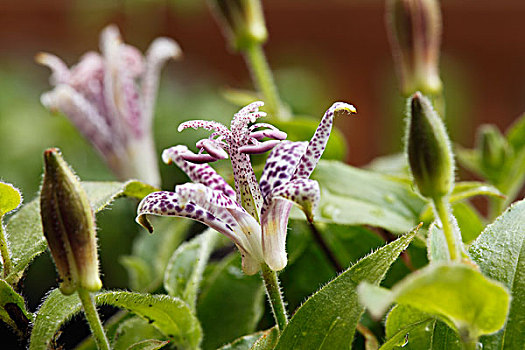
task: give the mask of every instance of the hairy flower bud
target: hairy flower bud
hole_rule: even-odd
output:
[[[490,172],[495,170],[495,171],[499,172],[504,164],[509,151],[508,142],[498,129],[493,125],[483,125],[479,131],[477,143],[481,153],[481,163],[484,169]]]
[[[60,290],[66,295],[71,294],[80,288],[90,291],[98,291],[102,286],[99,275],[95,220],[94,215],[86,194],[78,179],[62,157],[60,151],[54,147],[44,152],[44,177],[41,191],[40,206],[43,229],[51,253],[61,279]]]
[[[414,182],[421,194],[426,197],[436,199],[449,194],[453,186],[454,178],[454,161],[449,139],[442,120],[432,107],[431,102],[418,91],[409,100],[409,110],[407,130],[406,149],[408,159]]]
[[[210,0],[211,7],[214,9],[218,19],[221,23],[226,35],[234,49],[239,50],[245,49],[251,45],[263,43],[266,41],[268,35],[265,23],[260,0]]]
[[[439,50],[441,38],[441,15],[438,0],[389,0],[387,8],[387,27],[394,58],[401,82],[401,92],[407,96],[419,90],[426,94],[432,95],[439,94],[443,87],[439,76]]]

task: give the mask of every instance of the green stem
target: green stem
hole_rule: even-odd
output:
[[[442,224],[442,228],[445,236],[449,252],[450,258],[453,261],[459,260],[460,258],[457,252],[459,251],[454,233],[454,229],[452,224],[450,220],[450,209],[448,201],[448,196],[441,196],[433,199],[436,215],[440,220]]]
[[[262,94],[266,105],[266,109],[271,116],[274,116],[282,120],[285,116],[282,111],[279,95],[274,80],[273,75],[266,58],[261,44],[253,44],[244,49],[245,58],[258,92]]]
[[[9,275],[12,265],[10,254],[7,241],[5,235],[4,229],[0,218],[0,252],[2,257],[3,267],[3,277],[4,279]]]
[[[462,341],[462,349],[465,350],[476,350],[478,349],[478,345],[477,341],[473,340],[469,340],[467,341]]]
[[[277,273],[269,268],[267,264],[263,263],[261,267],[262,272],[261,272],[264,282],[266,290],[267,295],[271,305],[272,311],[278,327],[281,332],[284,329],[288,322],[288,318],[285,306],[281,292],[277,275]]]
[[[77,292],[83,306],[84,311],[89,325],[92,333],[95,339],[98,349],[105,350],[110,350],[109,343],[105,333],[101,322],[93,299],[89,291],[79,288]]]

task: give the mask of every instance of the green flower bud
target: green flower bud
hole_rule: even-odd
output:
[[[433,95],[441,94],[442,88],[442,83],[439,76],[439,50],[441,38],[441,15],[438,0],[389,0],[387,8],[387,27],[394,58],[400,79],[402,93],[407,96],[417,91],[421,91],[426,94]]]
[[[480,127],[477,140],[478,148],[481,154],[481,163],[484,169],[489,172],[494,171],[494,170],[499,173],[506,160],[509,153],[509,148],[508,143],[504,136],[501,133],[498,128],[493,125],[484,125]]]
[[[408,122],[406,136],[406,150],[410,167],[414,181],[421,195],[429,198],[436,199],[449,194],[453,187],[454,177],[454,161],[449,139],[442,120],[432,107],[431,102],[418,91],[409,100],[409,109]]]
[[[44,176],[40,199],[40,206],[43,229],[52,256],[61,279],[60,290],[67,295],[74,293],[79,288],[91,291],[97,291],[103,286],[99,276],[98,257],[96,242],[96,230],[94,214],[84,190],[76,176],[62,157],[60,151],[54,147],[44,152]]]
[[[264,43],[268,35],[265,23],[260,0],[210,0],[211,6],[221,23],[226,36],[229,40],[232,47],[237,50],[242,50],[254,44]]]

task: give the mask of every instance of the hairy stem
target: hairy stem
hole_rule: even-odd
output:
[[[252,78],[259,93],[263,94],[264,101],[266,104],[266,108],[270,115],[281,119],[285,117],[282,112],[281,104],[277,88],[274,81],[273,75],[268,63],[261,45],[259,44],[252,44],[244,52],[244,56],[251,73]]]
[[[4,280],[9,274],[11,269],[12,264],[8,245],[1,219],[0,220],[0,252],[2,257],[3,269],[3,276]]]
[[[78,295],[81,301],[84,311],[87,320],[91,331],[95,339],[98,349],[105,350],[110,350],[109,343],[105,333],[95,305],[94,300],[90,292],[80,288],[78,290]]]
[[[442,227],[448,247],[450,258],[453,261],[459,260],[460,258],[457,253],[459,249],[458,250],[456,239],[454,233],[454,229],[450,219],[450,209],[447,196],[441,196],[443,197],[434,198],[433,200],[435,211],[436,216],[441,221]]]
[[[316,242],[323,252],[336,272],[340,272],[344,269],[335,255],[329,247],[324,238],[317,228],[313,222],[308,221],[308,226],[309,224],[310,231]]]
[[[267,264],[263,263],[261,266],[261,274],[264,281],[266,291],[272,310],[275,320],[280,332],[282,332],[288,322],[288,318],[286,310],[277,275],[277,273],[269,268]]]

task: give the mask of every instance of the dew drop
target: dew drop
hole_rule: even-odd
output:
[[[404,338],[404,343],[400,346],[402,347],[406,347],[404,346],[408,345],[409,339],[409,333],[407,333]]]

